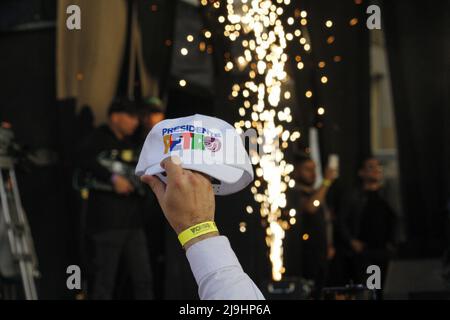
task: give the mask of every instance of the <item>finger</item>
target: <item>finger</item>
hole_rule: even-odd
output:
[[[183,169],[183,175],[188,176],[186,177],[191,176],[195,173],[192,171],[187,169]]]
[[[210,182],[212,182],[212,180],[213,180],[211,176],[208,175],[201,172],[196,172],[197,175],[205,179]]]
[[[183,170],[181,166],[180,167],[181,161],[178,157],[172,156],[174,157],[169,157],[165,159],[161,162],[161,167],[164,168],[167,174],[168,182],[168,184],[170,184],[174,181],[178,179],[183,175]]]
[[[210,176],[201,172],[188,170],[185,170],[185,172],[188,172],[193,175],[198,179],[203,182],[206,183],[212,184],[213,178]]]
[[[165,191],[165,186],[163,182],[158,178],[154,176],[145,175],[141,177],[141,181],[149,185],[152,190],[157,198],[160,203],[161,201]]]
[[[212,181],[211,177],[207,175],[201,174],[197,174],[196,176],[198,180],[199,181],[204,185],[206,185],[211,186],[212,189]]]

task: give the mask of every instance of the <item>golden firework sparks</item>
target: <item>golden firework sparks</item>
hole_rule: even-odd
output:
[[[293,170],[293,165],[288,163],[284,158],[284,151],[290,143],[301,137],[299,131],[292,132],[282,126],[292,121],[291,109],[285,105],[292,95],[285,89],[288,76],[285,70],[285,64],[288,58],[286,52],[287,42],[302,34],[299,30],[293,34],[285,32],[285,24],[293,25],[296,20],[292,17],[283,17],[285,6],[290,4],[289,0],[279,0],[275,1],[267,0],[226,0],[227,17],[219,16],[219,22],[224,24],[224,35],[241,47],[242,53],[235,59],[240,71],[247,71],[248,77],[244,83],[236,83],[232,85],[231,94],[232,98],[242,97],[244,105],[239,108],[239,114],[243,119],[235,123],[235,129],[242,134],[244,129],[254,128],[257,132],[257,142],[261,151],[250,150],[250,155],[252,162],[256,167],[256,178],[252,190],[255,200],[259,205],[259,213],[267,221],[266,242],[270,250],[269,256],[272,266],[272,278],[276,281],[281,280],[284,271],[283,258],[283,240],[289,224],[282,216],[282,211],[287,207],[286,192],[289,187],[294,187],[295,181],[289,176]],[[232,71],[233,62],[227,61],[224,67],[227,72]],[[288,218],[291,224],[295,223],[295,219]],[[247,212],[253,212],[253,210],[247,207]]]

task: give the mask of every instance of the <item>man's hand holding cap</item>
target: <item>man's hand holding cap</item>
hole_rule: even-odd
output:
[[[209,177],[194,171],[183,169],[180,165],[180,159],[176,157],[168,157],[161,162],[161,165],[167,174],[167,185],[154,176],[145,175],[141,177],[141,180],[149,185],[155,194],[168,222],[177,234],[182,236],[183,234],[188,241],[184,244],[185,249],[197,242],[203,239],[213,236],[217,236],[218,232],[211,229],[211,226],[214,221],[215,205],[214,192]],[[193,235],[186,237],[186,233],[182,233],[192,227],[199,226],[205,232],[206,222],[210,222],[209,226],[210,230],[198,236]]]

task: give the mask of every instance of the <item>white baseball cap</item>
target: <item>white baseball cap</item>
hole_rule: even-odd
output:
[[[148,135],[142,148],[136,170],[136,175],[157,175],[162,181],[166,182],[165,170],[160,165],[161,161],[170,156],[178,156],[181,161],[180,165],[184,168],[201,172],[213,178],[212,182],[214,193],[218,195],[225,195],[235,193],[246,187],[253,179],[253,168],[240,136],[236,132],[235,128],[223,120],[205,115],[196,114],[191,116],[173,119],[166,119],[154,126]]]

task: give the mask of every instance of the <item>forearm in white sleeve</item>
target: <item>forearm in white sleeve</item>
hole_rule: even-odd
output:
[[[264,297],[256,285],[243,270],[227,238],[223,236],[217,236],[200,241],[188,248],[186,255],[199,288],[199,295],[201,300],[264,300]]]

